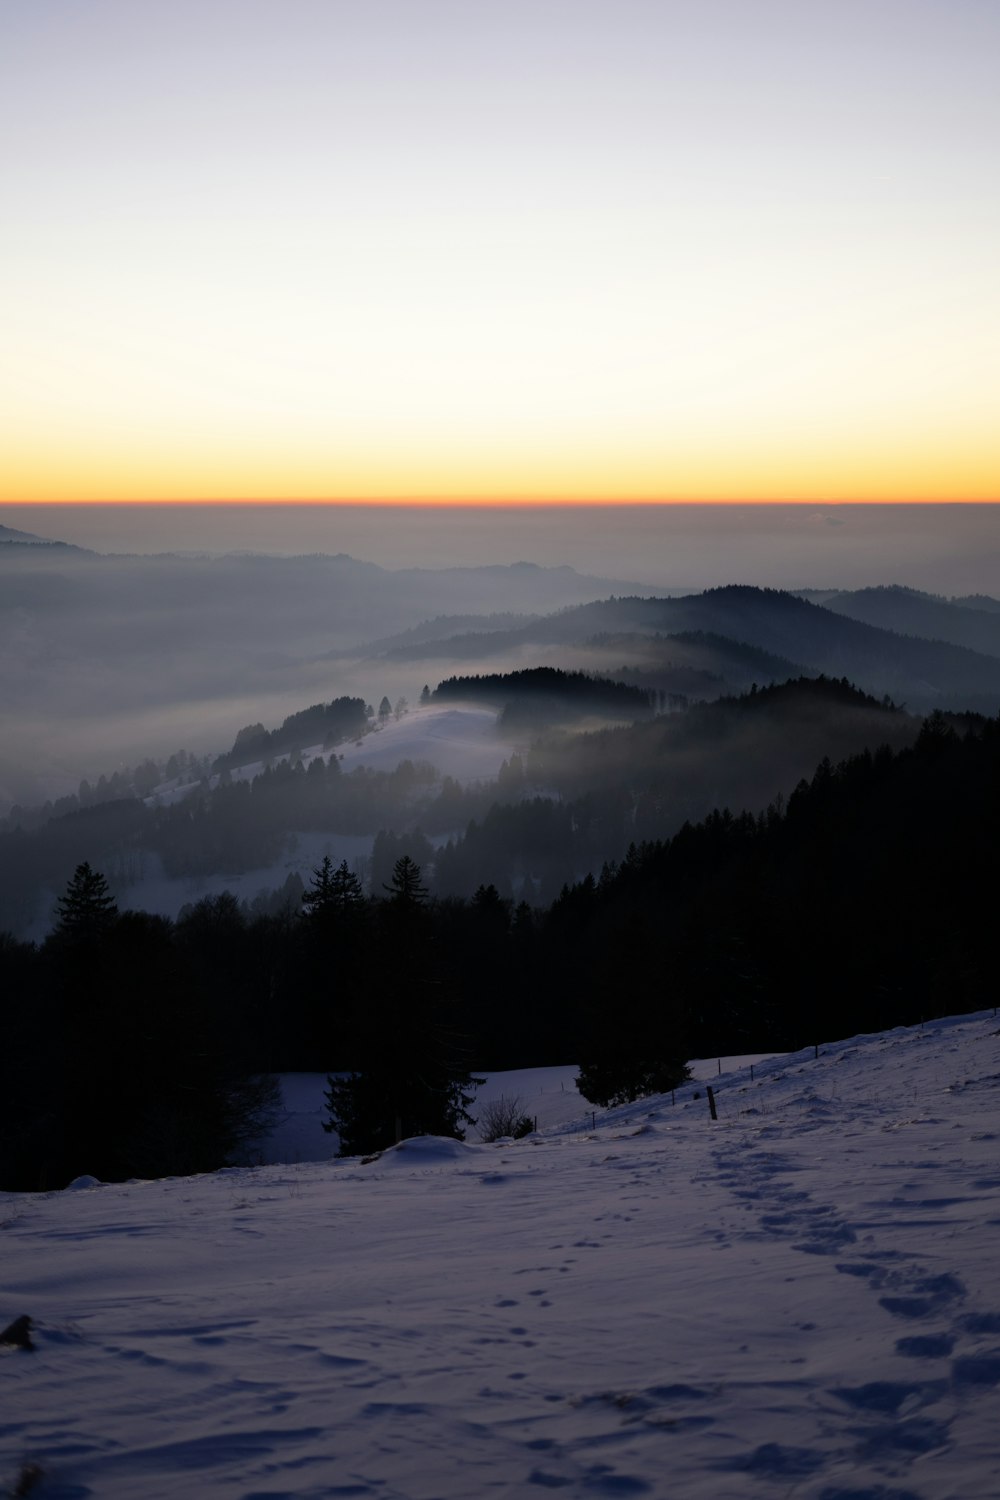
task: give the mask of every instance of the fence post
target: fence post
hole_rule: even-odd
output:
[[[715,1100],[714,1091],[711,1086],[706,1086],[706,1091],[712,1120],[717,1122],[717,1112]]]

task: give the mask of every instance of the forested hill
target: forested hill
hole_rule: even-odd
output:
[[[489,614],[471,614],[436,616],[406,630],[365,643],[366,655],[397,660],[424,659],[429,647],[436,649],[444,642],[449,643],[449,649],[459,642],[465,642],[467,651],[472,654],[476,642],[481,643],[484,636],[524,629],[543,619],[544,615],[494,612]],[[355,654],[347,651],[327,652],[327,659],[333,660]]]
[[[485,882],[469,900],[431,898],[411,863],[405,907],[397,889],[366,899],[349,873],[318,871],[301,913],[251,916],[226,895],[197,900],[177,922],[118,911],[88,873],[77,872],[56,933],[41,949],[7,940],[0,945],[0,982],[11,1018],[4,1044],[8,1085],[0,1099],[0,1186],[45,1186],[83,1169],[108,1177],[187,1171],[222,1163],[233,1125],[224,1108],[231,1082],[271,1070],[360,1070],[385,1047],[386,1016],[409,1038],[441,1025],[470,1065],[487,1069],[548,1064],[568,1055],[609,1078],[647,1077],[678,1058],[797,1047],[994,1004],[997,849],[1000,845],[1000,720],[977,721],[961,732],[935,716],[910,749],[866,751],[835,766],[826,760],[788,798],[759,816],[721,811],[666,840],[635,845],[539,910],[513,903]]]
[[[410,852],[424,865],[435,894],[467,896],[482,882],[496,884],[504,896],[549,901],[563,884],[599,867],[630,841],[663,837],[721,805],[756,811],[790,789],[824,757],[836,760],[865,747],[911,744],[921,721],[840,681],[804,679],[618,727],[589,733],[545,732],[524,755],[513,752],[497,780],[462,785],[423,762],[405,760],[393,771],[342,770],[336,751],[302,758],[289,754],[249,768],[246,776],[205,775],[144,801],[157,767],[143,767],[112,799],[17,813],[0,826],[0,927],[23,932],[82,860],[102,867],[118,893],[125,895],[148,861],[174,880],[232,875],[278,866],[296,834],[367,836],[373,840],[370,875],[377,889],[398,852]],[[289,717],[280,731],[304,749],[303,731],[361,700],[337,700]],[[238,757],[246,758],[265,730],[250,725]],[[282,885],[288,870],[275,868],[274,887]]]
[[[0,545],[16,547],[27,546],[46,548],[58,548],[74,552],[81,552],[85,550],[59,540],[45,538],[35,534],[0,524]]]
[[[546,719],[561,720],[591,716],[632,721],[651,716],[652,693],[639,687],[576,671],[565,671],[550,667],[539,667],[509,673],[451,677],[442,682],[431,696],[433,701],[485,703],[502,710],[502,722],[509,726],[541,722]]]
[[[673,639],[720,637],[732,645],[751,647],[815,673],[849,680],[881,697],[885,693],[924,712],[937,707],[995,712],[1000,699],[1000,657],[945,639],[925,639],[858,619],[782,590],[733,585],[675,598],[613,597],[570,607],[511,629],[488,631],[456,643],[424,641],[425,656],[445,657],[454,644],[454,655],[467,657],[476,650],[482,660],[522,655],[529,647],[574,646],[620,637],[660,638],[667,654]],[[955,614],[987,614],[955,604]],[[981,632],[975,638],[983,643],[988,638]]]
[[[631,848],[622,864],[565,892],[548,918],[560,936],[551,955],[567,986],[589,996],[593,1046],[617,1047],[620,1028],[607,1025],[614,991],[631,997],[624,1018],[649,1049],[661,1024],[687,1028],[696,1056],[768,1046],[792,1047],[995,1004],[995,916],[1000,838],[1000,720],[979,721],[960,733],[937,715],[925,722],[914,746],[901,752],[866,751],[835,766],[826,761],[796,788],[786,805],[757,818],[722,811],[666,840]]]
[[[634,791],[635,816],[642,824],[648,799],[664,812],[659,833],[671,833],[683,820],[702,817],[717,804],[756,810],[792,787],[824,757],[839,759],[861,748],[888,744],[898,749],[912,742],[921,722],[885,699],[879,700],[841,679],[801,677],[787,682],[692,705],[682,712],[663,714],[645,723],[599,730],[584,736],[539,737],[527,756],[530,779],[557,788],[563,797],[578,796],[616,785]]]
[[[284,755],[317,745],[329,749],[347,739],[362,736],[370,728],[365,703],[361,698],[341,697],[329,703],[320,703],[286,717],[280,727],[268,732],[260,722],[240,729],[230,751],[213,761],[213,770],[221,771]]]
[[[876,627],[915,637],[951,643],[993,656],[1000,656],[1000,602],[985,597],[950,600],[900,586],[882,586],[858,590],[816,593],[803,590],[803,596],[831,611]]]

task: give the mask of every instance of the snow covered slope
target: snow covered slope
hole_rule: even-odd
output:
[[[410,1140],[374,1161],[308,1163],[0,1200],[0,1327],[22,1313],[34,1318],[35,1352],[0,1348],[0,1487],[39,1466],[39,1500],[376,1496],[383,1500],[508,1500],[558,1489],[568,1497],[672,1496],[694,1500],[995,1500],[1000,1469],[1000,1269],[1000,1037],[988,1013],[769,1060],[715,1079],[720,1120],[711,1123],[702,1082],[669,1098],[562,1125],[511,1146]]]
[[[327,1160],[338,1151],[338,1138],[323,1131],[322,1123],[328,1116],[325,1098],[328,1075],[323,1073],[293,1073],[279,1076],[282,1095],[280,1114],[270,1135],[251,1149],[250,1161],[271,1164]],[[483,1106],[503,1098],[510,1102],[517,1100],[520,1113],[534,1119],[542,1132],[551,1128],[580,1122],[595,1117],[591,1107],[579,1094],[575,1085],[579,1070],[574,1064],[483,1074],[474,1066],[473,1074],[484,1078],[469,1112],[478,1117]],[[718,1084],[718,1075],[747,1069],[762,1060],[761,1054],[752,1056],[691,1061],[692,1078]],[[474,1130],[467,1132],[473,1140],[478,1133]]]

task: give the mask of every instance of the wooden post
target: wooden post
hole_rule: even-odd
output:
[[[592,1112],[592,1129],[596,1129],[596,1112]]]
[[[722,1058],[718,1059],[718,1076],[721,1076],[721,1059]]]
[[[717,1121],[717,1113],[714,1092],[711,1086],[707,1086],[706,1091],[712,1120]]]
[[[818,1044],[815,1044],[814,1053],[815,1059],[819,1060],[818,1059]]]
[[[754,1066],[752,1062],[750,1065],[750,1073],[751,1081],[754,1081]]]

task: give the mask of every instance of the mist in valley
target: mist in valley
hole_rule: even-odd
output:
[[[395,702],[448,675],[546,665],[611,675],[646,673],[648,686],[700,698],[808,667],[791,643],[782,661],[719,666],[719,644],[678,637],[684,626],[668,625],[670,648],[627,626],[568,632],[533,624],[561,610],[617,595],[676,595],[737,583],[774,588],[840,591],[893,582],[952,596],[990,593],[1000,548],[1000,522],[996,506],[433,507],[149,505],[11,506],[1,516],[9,543],[22,533],[68,546],[0,548],[0,685],[6,717],[0,761],[0,810],[72,792],[80,781],[182,746],[201,754],[219,753],[246,722],[277,722],[308,703],[347,694]],[[875,673],[865,687],[895,693],[898,680]]]
[[[994,590],[1000,539],[998,506],[987,504],[654,504],[473,506],[289,504],[6,504],[0,518],[7,526],[102,552],[127,553],[248,551],[284,555],[345,552],[389,569],[501,566],[524,561],[642,583],[660,590],[691,592],[735,581],[782,588],[855,588],[893,582],[948,595]]]
[[[350,556],[106,554],[13,543],[0,549],[0,683],[6,722],[0,761],[0,809],[74,791],[79,781],[181,746],[199,753],[221,752],[243,725],[259,720],[275,722],[311,702],[355,693],[369,700],[415,698],[423,685],[422,664],[387,658],[369,659],[367,644],[441,613],[544,612],[636,585],[537,566],[390,570]]]
[[[761,507],[682,508],[484,513],[301,507],[79,507],[36,509],[31,532],[6,514],[0,550],[0,683],[5,709],[0,796],[6,834],[2,924],[41,937],[59,887],[78,859],[100,859],[130,902],[173,916],[186,902],[229,889],[248,902],[277,890],[294,903],[321,858],[347,859],[376,895],[401,851],[423,862],[437,895],[469,896],[478,884],[496,885],[506,899],[544,903],[639,840],[663,838],[723,807],[760,812],[828,761],[884,745],[905,748],[931,711],[995,713],[1000,700],[1000,607],[988,595],[997,520],[996,507],[959,507],[950,513],[947,558],[931,555],[936,507],[841,508],[840,514]],[[886,586],[908,553],[934,574],[937,596]],[[814,586],[798,594],[774,587],[792,580]],[[702,585],[695,593],[674,586],[686,576]]]

